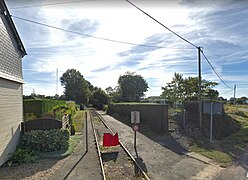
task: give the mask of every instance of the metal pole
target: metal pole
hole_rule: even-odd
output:
[[[85,111],[85,130],[86,144],[86,152],[88,152],[88,129],[87,116],[87,111]]]
[[[185,126],[186,126],[185,122],[186,118],[186,110],[184,109],[183,124],[183,127],[185,131]]]
[[[234,86],[234,99],[233,104],[236,105],[236,96],[235,98],[236,94],[236,83]]]
[[[136,138],[137,134],[135,130],[134,133],[134,147],[137,158],[138,156],[136,143]]]
[[[199,98],[198,96],[199,104],[199,128],[202,129],[202,104],[201,89],[201,47],[198,47],[198,70],[199,74],[198,79],[199,79],[198,86],[199,86],[198,88]]]
[[[213,123],[213,103],[211,100],[211,105],[210,106],[211,112],[210,125],[210,143],[212,143],[212,137]]]

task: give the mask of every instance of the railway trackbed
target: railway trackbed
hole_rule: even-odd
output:
[[[103,141],[102,143],[104,133],[110,133],[115,134],[108,126],[102,117],[95,110],[91,109],[92,110],[89,110],[90,117],[90,121],[92,126],[95,138],[99,158],[102,171],[103,179],[129,179],[133,180],[133,179],[137,180],[142,179],[149,179],[148,175],[145,173],[137,161],[135,157],[134,158],[125,146],[124,146],[120,140],[119,141],[120,145],[108,147],[103,147]]]

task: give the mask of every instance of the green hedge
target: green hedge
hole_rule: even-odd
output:
[[[58,129],[54,129],[52,130],[35,130],[28,132],[24,133],[22,137],[20,145],[25,148],[30,149],[41,152],[46,152],[61,151],[65,151],[68,149],[69,145],[69,132],[66,130]]]
[[[33,99],[31,100],[24,100],[23,102],[24,112],[24,116],[28,113],[33,113],[37,118],[41,117],[42,114],[47,113],[52,110],[52,108],[58,105],[65,105],[66,103],[65,101],[57,100],[51,100],[45,99],[39,100]]]

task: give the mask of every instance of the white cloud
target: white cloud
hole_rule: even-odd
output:
[[[54,26],[72,30],[81,33],[88,33],[93,36],[128,42],[150,44],[148,43],[171,48],[151,49],[149,50],[144,48],[101,40],[93,38],[76,35],[66,32],[23,22],[21,23],[28,25],[28,32],[25,31],[25,26],[18,21],[17,24],[21,30],[21,36],[24,42],[29,55],[24,58],[24,77],[27,83],[24,87],[24,93],[29,94],[34,88],[42,94],[53,95],[55,87],[54,82],[43,84],[36,83],[31,71],[26,71],[25,69],[33,69],[33,71],[43,75],[47,73],[54,74],[58,66],[59,70],[59,77],[69,68],[74,68],[80,71],[84,76],[88,80],[94,85],[104,88],[110,86],[114,87],[117,83],[118,77],[128,71],[136,71],[149,81],[151,85],[147,95],[161,95],[161,86],[170,81],[174,72],[185,73],[184,78],[188,75],[193,76],[197,76],[198,71],[197,62],[197,49],[182,49],[192,47],[180,39],[124,1],[119,1],[111,6],[107,1],[91,1],[86,3],[72,4],[57,6],[50,6],[37,8],[37,13],[26,11],[22,14],[18,11],[13,10],[13,15],[16,11],[20,16]],[[229,6],[225,9],[220,8],[223,2],[217,3],[210,3],[202,8],[197,7],[193,4],[187,7],[188,1],[184,1],[180,4],[175,1],[164,2],[156,1],[149,2],[133,1],[136,4],[164,24],[195,44],[204,46],[204,50],[209,58],[213,66],[222,77],[232,83],[245,80],[246,75],[240,75],[236,73],[231,76],[227,73],[228,65],[233,64],[245,63],[247,66],[247,53],[245,49],[247,43],[240,40],[246,40],[247,29],[240,30],[240,25],[237,21],[237,17],[244,17],[240,20],[246,19],[247,10],[243,10],[238,14],[231,11],[233,7]],[[203,77],[208,80],[219,80],[202,57],[203,65]],[[230,10],[229,17],[231,23],[226,23],[228,19],[224,15],[228,14]],[[127,56],[120,56],[124,51]],[[59,93],[63,92],[61,85]],[[235,8],[241,8],[238,4]],[[223,25],[222,29],[219,25]]]

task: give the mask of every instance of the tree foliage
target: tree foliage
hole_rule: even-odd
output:
[[[110,99],[110,101],[115,102],[120,102],[121,100],[121,92],[119,87],[117,85],[115,88],[109,87],[108,86],[105,90]]]
[[[79,71],[77,71],[74,69],[68,69],[62,76],[60,79],[61,85],[64,86],[64,93],[66,97],[67,100],[73,100],[78,103],[82,103],[87,104],[88,102],[88,98],[90,97],[91,93],[90,91],[88,82],[86,81]]]
[[[166,82],[166,86],[162,87],[163,92],[162,92],[161,96],[166,99],[173,103],[177,102],[178,101],[182,102],[186,100],[197,100],[199,92],[198,91],[199,84],[198,83],[199,78],[197,77],[191,77],[183,78],[183,75],[178,73],[174,73],[174,77],[173,77],[171,82],[167,83]],[[217,90],[213,90],[212,88],[219,84],[218,83],[209,81],[203,79],[202,82],[201,89],[202,87],[202,97],[205,98],[212,99],[218,97],[219,94]]]
[[[92,96],[90,98],[90,104],[94,105],[92,106],[99,109],[103,109],[103,106],[108,104],[109,100],[109,96],[100,88],[96,87],[94,87],[92,92]]]
[[[134,72],[126,72],[125,74],[120,76],[118,80],[119,90],[121,97],[122,100],[125,101],[139,101],[142,96],[143,98],[145,92],[148,90],[148,85],[147,83],[141,75],[138,75]]]

